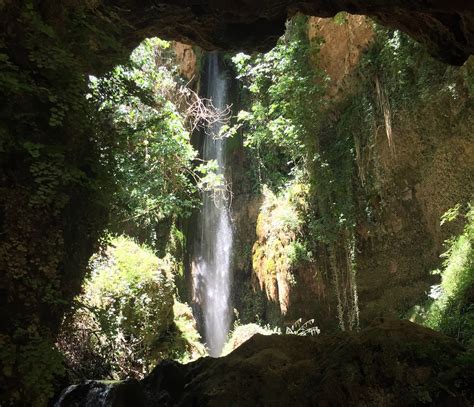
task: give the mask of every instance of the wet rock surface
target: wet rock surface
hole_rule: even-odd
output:
[[[456,341],[433,331],[405,321],[377,320],[373,325],[357,333],[343,333],[336,335],[311,337],[291,336],[268,336],[256,335],[226,357],[215,359],[207,358],[185,365],[167,361],[157,366],[148,377],[141,381],[127,381],[118,385],[110,386],[95,382],[89,382],[67,390],[58,406],[100,405],[105,406],[312,406],[402,406],[423,405],[446,406],[470,406],[474,401],[474,390],[469,387],[474,381],[474,369],[472,358]]]

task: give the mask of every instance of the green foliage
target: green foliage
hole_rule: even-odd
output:
[[[116,67],[112,72],[100,78],[90,78],[90,99],[102,116],[102,134],[106,136],[107,144],[99,139],[110,166],[111,174],[116,181],[118,188],[115,197],[112,229],[121,230],[135,228],[149,230],[148,242],[153,243],[153,231],[156,224],[166,218],[177,215],[188,215],[190,211],[198,202],[193,177],[193,162],[197,153],[191,146],[185,120],[184,112],[180,111],[183,101],[179,99],[180,85],[167,42],[155,38],[146,40],[132,53],[129,65]]]
[[[37,335],[31,336],[28,342],[21,345],[13,343],[8,336],[0,335],[0,356],[2,373],[8,379],[13,378],[17,374],[20,378],[20,382],[15,384],[14,387],[9,389],[12,393],[12,398],[19,400],[32,399],[32,406],[44,406],[54,394],[54,391],[51,384],[58,380],[64,372],[64,368],[62,355],[53,347],[51,339],[44,332]],[[29,389],[29,394],[24,394],[24,389]]]
[[[431,58],[422,47],[403,33],[374,25],[375,37],[363,56],[354,74],[351,91],[348,95],[333,104],[333,117],[326,117],[318,134],[318,143],[315,147],[315,165],[309,170],[312,187],[310,195],[315,198],[318,215],[307,219],[308,234],[328,243],[332,269],[349,270],[352,262],[352,276],[356,269],[354,260],[356,239],[353,226],[364,224],[375,226],[384,215],[384,195],[391,189],[381,184],[392,170],[385,171],[381,166],[403,159],[397,156],[398,147],[404,155],[410,149],[405,145],[401,145],[406,134],[416,133],[423,145],[434,146],[443,138],[449,146],[449,135],[468,129],[471,122],[472,103],[468,98],[463,69],[449,67]],[[408,164],[404,176],[416,185],[421,175]],[[343,287],[340,281],[351,281],[347,275],[337,275],[333,272],[334,285]],[[420,162],[429,161],[434,150],[426,149]],[[348,266],[344,267],[337,258],[345,250]],[[343,299],[343,291],[339,290],[339,297]],[[465,134],[469,139],[470,129]],[[446,220],[453,214],[446,215]],[[420,245],[427,243],[420,240]],[[364,247],[363,239],[360,244]]]
[[[440,272],[442,280],[432,302],[428,307],[424,316],[424,324],[432,328],[454,337],[463,343],[474,349],[474,268],[474,207],[470,206],[466,216],[466,224],[463,233],[447,242],[448,250],[442,255],[444,259],[443,268]],[[453,219],[452,214],[460,210],[458,205],[443,216],[443,221],[449,217]]]
[[[307,263],[313,260],[311,251],[309,251],[305,244],[299,241],[291,242],[287,249],[287,256],[290,264],[295,266]]]
[[[79,308],[72,317],[73,324],[83,332],[87,330],[86,343],[78,344],[70,325],[66,323],[60,345],[68,356],[68,364],[78,377],[87,377],[87,373],[80,366],[91,362],[87,359],[97,354],[97,361],[102,361],[103,369],[99,373],[103,377],[122,379],[128,377],[140,377],[149,372],[162,358],[170,358],[180,360],[189,360],[203,354],[204,347],[198,343],[200,338],[195,328],[190,308],[176,300],[175,288],[173,280],[177,265],[170,254],[159,260],[149,248],[139,245],[129,238],[122,236],[111,240],[111,244],[106,253],[95,256],[92,260],[92,273],[84,287],[84,292],[78,299]],[[76,348],[69,346],[68,343],[76,343]],[[95,366],[95,372],[100,368]]]
[[[460,96],[459,69],[445,64],[432,58],[424,47],[402,32],[377,25],[374,25],[375,33],[375,39],[360,62],[360,70],[363,80],[363,85],[369,85],[373,90],[373,79],[378,78],[383,86],[391,107],[395,111],[405,108],[413,108],[421,103],[430,102],[435,93],[441,100],[445,95],[457,100]]]
[[[342,117],[335,127],[326,127],[324,135],[320,135],[319,145],[313,150],[314,154],[309,167],[310,190],[309,195],[313,198],[309,204],[312,211],[307,211],[307,232],[320,242],[330,244],[339,239],[342,230],[352,230],[355,223],[353,185],[352,185],[355,167],[354,157],[353,140],[350,128],[350,123],[344,121],[345,117]]]
[[[458,204],[451,208],[444,213],[441,217],[440,226],[443,226],[445,223],[454,221],[459,215],[460,214],[461,206],[462,205]]]
[[[265,335],[282,335],[282,330],[278,327],[273,327],[268,324],[264,325],[260,322],[257,323],[241,324],[239,320],[235,320],[232,331],[228,334],[228,339],[222,351],[222,356],[227,355],[247,341],[256,334]],[[290,326],[286,328],[285,335],[312,336],[317,335],[321,332],[318,327],[314,325],[314,319],[311,319],[303,323],[301,317]]]
[[[253,249],[253,268],[263,279],[272,278],[278,273],[283,273],[291,279],[291,271],[301,265],[310,260],[312,255],[307,249],[302,233],[302,211],[306,204],[307,186],[297,179],[283,191],[276,195],[268,189],[264,189],[264,200],[257,221],[257,240]]]
[[[303,323],[302,318],[297,319],[292,325],[286,328],[286,333],[287,335],[310,336],[314,336],[320,334],[320,330],[315,324],[314,326],[315,321],[314,319],[310,319]]]
[[[302,228],[306,216],[310,218],[306,195],[308,191],[308,183],[307,170],[314,138],[325,103],[323,97],[326,79],[321,70],[314,67],[310,59],[318,53],[319,41],[309,42],[307,34],[307,18],[302,16],[297,16],[288,23],[285,35],[280,38],[275,48],[265,54],[249,55],[237,54],[233,59],[238,75],[248,93],[247,107],[237,114],[237,123],[244,128],[244,144],[255,165],[254,170],[258,188],[263,188],[264,202],[258,219],[257,230],[259,240],[254,247],[253,266],[261,276],[269,276],[285,271],[292,282],[290,270],[308,261],[311,257],[311,251],[303,238]],[[271,192],[280,189],[280,193]]]
[[[239,113],[237,120],[245,129],[244,142],[257,165],[257,180],[274,190],[280,188],[281,192],[275,195],[279,203],[273,207],[263,205],[257,224],[258,240],[253,249],[253,267],[261,283],[267,287],[267,295],[274,296],[274,279],[277,274],[292,286],[297,283],[292,271],[298,267],[313,260],[313,254],[324,245],[329,245],[323,252],[328,253],[333,282],[338,300],[338,311],[341,327],[345,328],[344,315],[348,315],[348,327],[356,325],[358,311],[355,290],[354,239],[353,229],[355,224],[354,193],[352,185],[355,167],[354,130],[361,126],[351,113],[358,109],[345,102],[349,107],[347,114],[334,121],[332,115],[328,115],[328,100],[325,96],[327,78],[317,63],[320,40],[308,41],[306,17],[298,16],[288,24],[286,33],[269,53],[251,57],[240,53],[233,59],[239,74],[250,94],[250,107]],[[298,185],[301,189],[300,198],[293,201],[287,198],[294,193],[289,190]],[[347,259],[343,265],[341,259]]]
[[[102,198],[110,188],[101,163],[101,153],[93,141],[95,130],[88,103],[84,96],[87,89],[87,83],[83,74],[89,61],[89,30],[80,25],[87,5],[79,4],[69,13],[63,13],[59,3],[56,10],[67,30],[58,30],[54,20],[46,18],[45,10],[36,2],[25,0],[2,8],[1,18],[4,29],[0,35],[0,92],[7,103],[2,103],[0,131],[0,204],[1,212],[0,265],[2,276],[0,287],[3,299],[0,312],[4,317],[1,328],[2,342],[6,343],[9,353],[0,352],[0,404],[44,404],[53,391],[53,377],[61,374],[60,356],[53,349],[53,339],[58,329],[63,311],[79,287],[78,281],[84,275],[88,258],[96,246],[107,219],[106,209],[108,202]],[[107,36],[111,27],[107,21],[108,13],[104,13],[101,30]],[[95,52],[100,53],[104,49],[99,45]]]
[[[197,175],[197,182],[196,186],[202,191],[206,192],[210,192],[212,194],[227,194],[227,184],[226,186],[224,175],[219,173],[219,166],[216,160],[209,160],[196,166],[195,171]]]
[[[249,278],[243,278],[239,280],[234,275],[233,293],[234,299],[233,303],[236,308],[234,308],[235,319],[240,321],[241,324],[245,324],[261,320],[265,317],[265,321],[272,322],[270,313],[266,311],[266,298],[265,293],[260,290],[256,290]],[[247,253],[251,253],[251,247],[249,247]]]
[[[342,25],[347,24],[348,18],[348,13],[346,12],[338,12],[333,18],[334,23],[335,23],[338,25]]]
[[[190,306],[175,300],[173,308],[175,322],[178,334],[173,339],[175,344],[170,347],[169,355],[167,357],[178,361],[181,363],[187,363],[196,359],[208,355],[205,347],[202,343],[201,337],[196,328],[196,322]]]
[[[320,71],[311,66],[309,55],[318,44],[309,44],[306,33],[306,17],[298,16],[289,22],[284,36],[280,38],[275,48],[266,53],[252,56],[241,53],[232,58],[239,76],[249,93],[249,107],[239,112],[236,120],[245,130],[244,145],[251,150],[256,160],[256,171],[259,184],[266,184],[270,187],[280,187],[287,181],[291,172],[301,167],[305,158],[305,145],[311,137],[317,123],[319,109],[308,109],[307,106],[314,106],[315,101],[323,105],[321,96],[323,92],[325,80]]]
[[[115,39],[123,23],[115,12],[103,9],[99,12],[91,2],[57,4],[52,9],[29,0],[8,4],[0,18],[5,27],[0,36],[0,92],[8,102],[1,105],[0,142],[0,205],[2,209],[0,251],[2,278],[0,289],[5,299],[0,312],[5,316],[1,330],[13,350],[11,355],[0,353],[0,404],[22,402],[28,405],[53,391],[48,369],[30,369],[37,379],[24,382],[22,369],[29,354],[28,343],[36,343],[38,337],[51,341],[57,333],[64,313],[79,290],[89,257],[98,249],[106,228],[138,234],[137,228],[143,228],[142,240],[154,241],[156,224],[171,213],[187,214],[197,201],[189,172],[196,152],[191,148],[181,109],[170,99],[180,93],[174,91],[176,79],[169,43],[149,39],[132,57],[133,61],[89,82],[83,72],[104,72],[104,65],[127,60],[128,54]],[[49,353],[43,352],[45,364],[51,358]]]

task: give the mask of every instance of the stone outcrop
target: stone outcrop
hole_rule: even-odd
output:
[[[140,382],[130,381],[113,386],[91,381],[65,390],[58,407],[82,406],[89,402],[97,402],[89,405],[116,406],[264,406],[396,406],[404,405],[470,406],[474,400],[473,389],[468,386],[474,379],[472,365],[469,367],[465,350],[452,339],[409,322],[380,320],[358,333],[311,337],[255,335],[226,357],[216,359],[204,358],[187,365],[165,362],[156,367],[149,376]]]
[[[143,1],[139,3],[128,0],[106,2],[106,7],[115,9],[117,14],[127,21],[126,34],[125,38],[135,44],[144,37],[153,35],[180,40],[186,43],[193,43],[209,49],[216,48],[231,49],[269,49],[284,31],[285,22],[288,17],[298,12],[321,17],[331,17],[341,11],[357,14],[365,14],[375,18],[385,25],[397,28],[426,44],[433,54],[447,62],[454,64],[462,64],[470,54],[474,53],[474,6],[465,1],[430,0],[426,1],[384,0],[371,1],[351,0],[326,1],[316,0],[301,2],[293,0],[256,2],[246,0],[238,1],[220,0],[196,2],[192,3],[184,1]]]
[[[66,26],[70,15],[78,11],[88,20],[89,27],[97,23],[101,29],[111,34],[117,42],[129,49],[134,48],[144,38],[154,36],[195,44],[207,49],[248,49],[268,50],[284,32],[286,19],[299,12],[318,17],[331,17],[340,11],[371,16],[385,25],[400,29],[426,45],[432,54],[448,63],[460,65],[474,52],[474,6],[471,2],[459,0],[452,1],[444,0],[409,1],[405,0],[378,0],[369,2],[358,0],[343,0],[333,1],[313,0],[302,2],[294,0],[272,1],[268,0],[259,2],[245,0],[237,1],[221,0],[194,2],[178,0],[157,1],[145,0],[138,2],[130,0],[118,0],[104,1],[96,0],[83,5],[68,3],[58,6],[56,2],[48,1],[41,2],[40,10],[45,21],[58,28],[66,35],[71,27]],[[81,53],[86,46],[94,57],[87,61],[91,65],[111,64],[116,63],[110,43],[104,45],[97,30],[91,30],[90,40],[77,49]],[[21,2],[6,0],[0,6],[2,22],[9,33],[16,29],[15,22]]]
[[[373,22],[368,18],[364,16],[343,16],[344,21],[338,24],[331,19],[311,17],[308,22],[308,37],[311,41],[315,40],[322,39],[322,43],[319,50],[317,58],[313,63],[319,68],[323,70],[330,80],[326,92],[326,97],[331,98],[341,97],[348,92],[351,86],[350,81],[363,53],[367,48],[374,37]]]
[[[178,42],[175,42],[173,45],[180,74],[189,81],[195,80],[197,75],[197,56],[192,46]]]

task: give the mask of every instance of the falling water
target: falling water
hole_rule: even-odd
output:
[[[203,204],[197,220],[197,233],[193,256],[193,295],[196,302],[200,305],[204,328],[204,338],[211,356],[216,357],[220,355],[225,342],[231,321],[230,292],[231,278],[230,265],[232,242],[232,231],[230,218],[228,197],[224,194],[218,194],[206,193],[203,198]],[[221,111],[225,110],[228,103],[228,81],[219,64],[219,57],[217,53],[210,53],[207,60],[207,89],[206,96],[211,100],[214,107]],[[216,138],[223,124],[216,121],[208,130],[205,135],[203,147],[203,160],[216,160],[221,175],[225,175],[226,164],[225,155],[225,138]]]

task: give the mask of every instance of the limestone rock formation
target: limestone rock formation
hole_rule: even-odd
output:
[[[474,4],[463,0],[372,0],[315,0],[303,2],[292,0],[271,1],[225,0],[202,1],[166,0],[97,0],[60,2],[49,0],[2,0],[0,4],[1,91],[2,99],[0,131],[0,270],[2,277],[0,284],[1,348],[9,350],[3,354],[0,378],[1,396],[10,397],[3,389],[16,389],[30,367],[28,353],[22,353],[25,348],[36,356],[39,342],[48,348],[73,297],[79,292],[89,257],[97,248],[97,242],[107,223],[108,205],[102,194],[108,182],[106,170],[96,166],[100,152],[96,124],[91,121],[89,107],[85,101],[88,75],[104,73],[125,60],[131,50],[144,38],[154,36],[200,45],[205,48],[248,49],[269,49],[283,32],[286,18],[297,12],[326,17],[343,10],[353,13],[367,14],[387,25],[399,28],[425,44],[433,54],[452,64],[462,64],[474,50]],[[40,363],[41,377],[48,379]],[[46,364],[52,370],[55,366]]]

